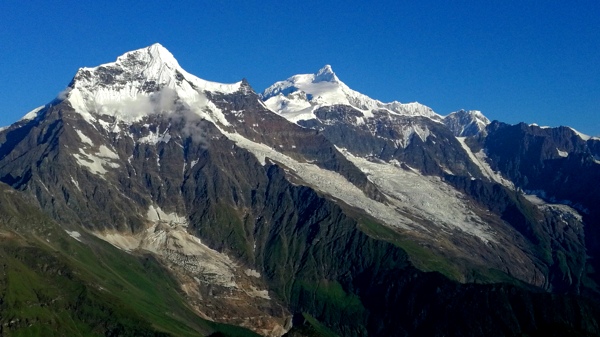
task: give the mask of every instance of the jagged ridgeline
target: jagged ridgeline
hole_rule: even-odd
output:
[[[1,189],[3,276],[0,318],[4,335],[111,335],[416,336],[598,335],[600,311],[598,292],[599,213],[594,208],[599,188],[585,183],[598,177],[600,143],[569,128],[543,129],[536,126],[510,126],[490,121],[478,111],[459,111],[443,117],[421,103],[379,102],[348,88],[328,65],[314,74],[295,75],[257,94],[245,80],[230,85],[206,81],[187,73],[164,47],[157,44],[121,55],[116,62],[79,70],[62,95],[0,132],[0,180],[8,185]]]

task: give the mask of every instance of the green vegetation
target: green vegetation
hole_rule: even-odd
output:
[[[439,272],[449,278],[458,281],[464,279],[463,274],[456,265],[444,257],[437,255],[429,249],[420,245],[411,238],[404,236],[400,233],[369,218],[361,217],[359,220],[359,229],[368,235],[376,239],[385,241],[391,243],[405,251],[410,257],[413,264],[421,270],[426,272],[435,271]]]
[[[360,300],[356,295],[346,293],[340,283],[336,281],[323,280],[317,283],[297,282],[301,292],[306,292],[316,298],[316,303],[327,303],[331,308],[325,310],[338,311],[338,312],[343,311],[347,315],[355,315],[359,316],[363,314],[364,308]]]
[[[311,302],[310,312],[317,314],[320,319],[325,322],[338,322],[343,325],[347,324],[350,325],[359,323],[364,321],[367,316],[367,311],[363,305],[359,297],[351,293],[346,292],[338,281],[322,280],[318,282],[297,281],[294,285],[293,296],[297,296],[297,302],[306,304]],[[336,336],[331,331],[312,317],[305,313],[305,318],[312,327],[311,329],[318,332],[317,336]]]
[[[484,283],[507,283],[522,286],[526,286],[524,283],[506,274],[505,272],[495,269],[486,268],[482,266],[470,266],[460,265],[461,261],[452,261],[445,257],[437,254],[430,249],[421,245],[412,238],[405,236],[391,228],[380,224],[369,218],[362,217],[359,221],[359,229],[368,235],[376,239],[389,242],[402,249],[409,255],[414,266],[423,271],[428,272],[436,271],[442,274],[448,278],[455,281],[462,282],[467,278],[469,282]]]
[[[245,329],[203,320],[187,305],[176,281],[151,255],[139,256],[126,253],[97,238],[82,233],[85,243],[79,242],[68,236],[65,231],[35,209],[17,204],[15,200],[3,198],[6,192],[0,191],[0,215],[6,215],[0,218],[0,335],[6,336],[203,336],[218,333],[223,336],[259,336]]]
[[[299,317],[294,316],[294,323],[293,328],[283,337],[341,337],[332,331],[312,316],[306,313],[302,313]]]
[[[225,203],[219,203],[210,207],[208,218],[203,221],[198,221],[214,224],[210,226],[206,225],[194,228],[199,236],[205,238],[210,241],[212,241],[215,246],[222,247],[243,260],[252,259],[253,254],[253,250],[249,243],[251,240],[248,239],[240,211]]]
[[[303,313],[303,316],[307,323],[310,324],[311,329],[315,332],[317,336],[326,337],[340,337],[332,331],[317,320],[309,314]]]

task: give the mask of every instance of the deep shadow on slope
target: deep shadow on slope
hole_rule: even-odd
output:
[[[359,231],[357,221],[350,218],[334,203],[320,197],[311,189],[286,183],[283,170],[273,165],[268,171],[270,183],[267,192],[265,205],[288,205],[271,209],[272,216],[263,220],[257,232],[266,238],[258,248],[259,262],[277,293],[290,304],[293,311],[308,313],[342,336],[439,336],[443,335],[468,336],[506,336],[535,333],[553,327],[562,331],[575,331],[592,335],[600,333],[598,322],[600,311],[597,304],[580,297],[554,295],[532,288],[526,289],[512,285],[502,284],[489,285],[461,284],[450,280],[438,273],[425,273],[413,267],[404,251],[390,243],[376,240]]]
[[[480,146],[485,147],[492,167],[511,179],[517,187],[530,193],[535,193],[551,202],[571,204],[582,214],[585,225],[585,242],[587,257],[586,268],[582,276],[588,289],[582,288],[584,292],[600,301],[600,273],[596,272],[600,269],[600,195],[600,165],[597,160],[600,156],[600,141],[596,139],[585,140],[568,127],[550,128],[542,128],[521,123],[517,125],[510,125],[494,121],[488,127],[488,136],[477,140]]]
[[[293,312],[309,314],[342,336],[409,335],[441,335],[446,330],[458,335],[473,336],[490,331],[503,335],[530,333],[552,326],[598,334],[598,306],[583,299],[552,295],[535,290],[506,285],[500,286],[466,285],[456,283],[436,273],[424,273],[414,267],[405,251],[391,243],[369,236],[359,229],[362,224],[332,201],[321,196],[309,187],[293,185],[286,177],[284,169],[276,165],[262,166],[253,155],[226,138],[213,127],[207,126],[206,137],[211,140],[205,147],[183,139],[179,145],[174,141],[154,145],[134,143],[129,139],[95,133],[90,125],[78,124],[78,129],[99,144],[108,144],[121,154],[118,164],[123,170],[110,172],[101,179],[75,163],[71,153],[59,146],[52,149],[53,158],[61,158],[60,162],[48,160],[42,164],[35,163],[36,153],[29,153],[27,142],[52,133],[50,128],[40,128],[19,146],[21,163],[3,162],[6,171],[17,172],[29,164],[34,175],[25,187],[52,216],[65,216],[58,209],[71,212],[72,226],[79,225],[86,219],[90,228],[101,229],[128,222],[131,217],[142,218],[149,205],[156,204],[170,212],[185,213],[190,221],[190,229],[208,245],[259,271],[267,280],[273,294],[286,303]],[[129,275],[127,263],[111,270],[100,268],[83,269],[93,279],[113,280],[115,273],[122,278]],[[164,282],[165,277],[141,269],[130,283],[152,286],[152,281]],[[111,248],[101,261],[127,261],[132,266],[140,266],[136,259]],[[125,307],[138,303],[132,310],[140,316],[149,309],[164,308],[165,303],[143,302],[124,302]],[[65,127],[60,135],[65,145],[81,143],[74,130]],[[137,292],[128,286],[116,283],[110,291],[130,296]],[[98,265],[98,254],[78,253],[88,257],[79,267]],[[70,172],[80,182],[82,191],[94,190],[92,194],[78,192],[71,181]],[[165,309],[155,313],[154,318],[173,322]],[[78,249],[61,247],[66,256],[74,256]],[[176,299],[176,285],[170,285],[171,294]],[[93,216],[80,216],[82,207]],[[520,300],[527,305],[524,310],[519,310]],[[57,111],[56,120],[65,116]],[[42,145],[35,150],[45,153]],[[79,247],[76,242],[69,247]],[[56,137],[49,144],[58,142]],[[193,165],[181,165],[194,161]]]

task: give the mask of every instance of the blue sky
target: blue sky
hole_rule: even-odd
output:
[[[569,125],[591,136],[600,134],[600,1],[389,1],[243,1],[27,1],[1,0],[0,5],[0,91],[4,100],[0,110],[0,126],[12,123],[30,110],[51,100],[66,87],[79,67],[94,66],[112,61],[125,52],[159,42],[172,52],[183,68],[201,78],[219,82],[235,82],[245,77],[258,93],[274,82],[295,74],[315,72],[325,64],[331,64],[338,77],[353,89],[382,101],[421,102],[443,115],[461,109],[480,109],[487,117],[510,123],[524,122],[550,126]]]

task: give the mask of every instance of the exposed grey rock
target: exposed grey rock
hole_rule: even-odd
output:
[[[290,314],[304,312],[314,316],[344,336],[440,334],[445,330],[472,336],[504,328],[506,334],[530,333],[569,317],[566,327],[597,333],[596,304],[565,297],[556,298],[543,292],[596,294],[595,289],[586,287],[588,261],[585,254],[598,254],[598,230],[588,221],[598,219],[593,207],[595,188],[584,192],[584,181],[595,181],[597,144],[581,138],[570,129],[547,130],[521,125],[512,128],[495,122],[482,132],[473,112],[454,113],[450,127],[433,117],[401,115],[384,108],[370,110],[371,118],[351,105],[322,106],[314,111],[315,118],[292,123],[267,108],[245,80],[224,90],[205,90],[162,51],[170,66],[161,76],[147,77],[144,72],[156,58],[142,59],[131,53],[118,64],[80,70],[71,84],[75,89],[79,80],[98,84],[98,91],[137,84],[144,104],[155,104],[137,118],[123,120],[118,114],[76,110],[89,105],[57,100],[38,112],[37,117],[17,123],[0,133],[0,181],[26,193],[59,223],[82,227],[122,249],[152,251],[178,278],[197,311],[213,319],[246,326],[267,335],[284,334]],[[390,192],[360,160],[414,173],[414,177],[438,183],[467,210],[454,227],[407,202]],[[407,227],[394,227],[374,210],[362,209],[305,176],[289,163],[312,165],[310,172],[323,175],[322,181],[335,174],[336,181],[358,190],[360,196],[405,220]],[[547,201],[537,204],[524,197],[523,192],[497,183],[481,172],[484,164],[503,174],[520,188],[546,191]],[[483,227],[487,236],[479,237],[460,229],[459,222]],[[475,329],[468,316],[498,312]],[[489,162],[475,163],[469,153],[482,150]],[[326,68],[316,79],[329,82],[338,78]],[[551,203],[571,199],[584,216],[565,206]],[[255,150],[260,147],[270,149],[272,158],[261,158]],[[503,281],[513,285],[475,285],[469,283]],[[471,135],[466,149],[455,137]],[[527,302],[528,311],[515,310],[520,300]],[[445,318],[447,307],[453,308],[451,321]],[[203,99],[186,101],[188,93]],[[585,313],[578,319],[569,308]],[[397,319],[401,312],[409,312],[405,318]],[[244,315],[256,318],[244,322]]]

